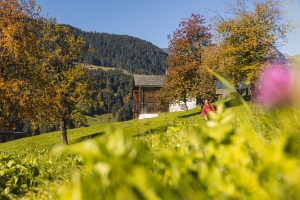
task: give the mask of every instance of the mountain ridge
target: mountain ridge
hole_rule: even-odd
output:
[[[160,48],[145,40],[140,39],[136,37],[125,35],[121,35],[105,33],[93,32],[87,32],[69,25],[65,25],[70,28],[70,32],[76,37],[81,36],[85,39],[86,43],[84,50],[83,59],[86,63],[91,64],[97,66],[112,67],[116,67],[127,71],[131,73],[140,74],[151,74],[158,75],[165,74],[166,68],[167,70],[166,59],[168,54]],[[94,52],[88,52],[92,48]]]

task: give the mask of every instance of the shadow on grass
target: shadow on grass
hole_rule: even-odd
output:
[[[147,130],[142,133],[137,134],[132,136],[133,137],[140,137],[149,135],[154,134],[156,134],[158,132],[166,132],[168,127],[166,126],[159,126],[159,127],[148,129],[150,130]]]
[[[99,133],[90,134],[92,135],[83,136],[73,141],[71,144],[79,143],[85,141],[86,140],[93,139],[102,135],[103,134],[105,133],[103,132],[97,132]]]
[[[201,113],[201,111],[198,111],[198,112],[190,114],[179,116],[177,117],[180,118],[188,118],[194,116],[202,114]]]

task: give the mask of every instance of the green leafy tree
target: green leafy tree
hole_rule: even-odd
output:
[[[174,31],[172,36],[168,36],[170,42],[169,47],[170,53],[167,59],[168,70],[166,76],[166,81],[159,93],[160,105],[166,105],[170,103],[178,103],[178,101],[186,102],[188,96],[192,97],[201,96],[208,90],[212,89],[213,85],[209,75],[203,64],[204,54],[205,49],[212,44],[212,37],[210,25],[205,25],[205,18],[199,14],[192,14],[190,18],[184,20],[179,24],[179,28],[175,31]]]

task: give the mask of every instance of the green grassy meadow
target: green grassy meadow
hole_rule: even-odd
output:
[[[266,111],[249,103],[227,108],[218,105],[217,113],[212,115],[213,121],[206,122],[201,119],[200,107],[187,111],[161,114],[155,118],[107,123],[107,117],[87,117],[89,126],[68,130],[69,146],[61,146],[60,132],[54,132],[21,139],[0,144],[0,165],[1,184],[0,194],[3,199],[12,199],[21,197],[25,199],[172,199],[282,199],[293,199],[299,195],[300,182],[297,177],[300,173],[300,136],[300,109],[295,107]]]
[[[126,134],[130,135],[130,136],[147,134],[152,133],[152,134],[161,133],[166,131],[167,127],[175,124],[178,120],[195,121],[201,119],[200,110],[200,106],[194,109],[186,112],[182,112],[161,114],[156,118],[145,119],[141,120],[134,119],[129,121],[120,122],[116,122],[115,119],[110,118],[110,123],[107,122],[107,114],[102,115],[93,117],[87,116],[87,127],[83,127],[74,129],[68,129],[68,136],[69,144],[74,144],[89,139],[100,137],[107,129],[115,127],[122,128]],[[55,131],[57,132],[48,133],[30,137],[4,143],[0,143],[0,151],[8,153],[21,150],[28,148],[49,149],[61,144],[61,136],[59,131]]]
[[[48,175],[51,176],[51,181],[46,181],[46,185],[39,187],[47,187],[40,190],[47,191],[45,195],[43,191],[42,193],[37,195],[45,196],[46,199],[51,197],[53,195],[46,190],[56,190],[57,184],[61,186],[64,181],[69,182],[73,173],[74,172],[81,168],[75,158],[74,162],[74,157],[64,156],[57,156],[53,151],[53,149],[61,145],[61,136],[59,131],[48,133],[25,138],[0,144],[0,149],[1,155],[11,155],[16,159],[22,159],[33,163],[40,168],[42,173],[49,179]],[[103,134],[110,129],[115,128],[123,129],[124,133],[129,136],[141,136],[149,134],[160,134],[166,131],[168,127],[173,125],[180,120],[195,121],[200,119],[200,114],[199,107],[189,111],[166,114],[162,114],[156,118],[140,120],[135,119],[133,120],[121,122],[115,122],[115,118],[110,117],[110,123],[107,123],[107,114],[101,116],[87,117],[87,127],[83,127],[74,129],[70,129],[67,131],[69,144],[72,145],[80,143],[87,140],[91,140],[99,138]]]

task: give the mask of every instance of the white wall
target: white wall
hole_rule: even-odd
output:
[[[171,104],[169,107],[169,112],[171,112],[184,111],[185,109],[185,105],[183,101],[179,101],[181,102],[178,104]],[[192,109],[196,107],[196,99],[192,99],[189,101],[187,101],[187,104],[188,110]]]
[[[171,104],[169,107],[169,112],[185,111],[183,110],[185,110],[185,106],[184,102],[180,101],[179,104]],[[187,104],[188,110],[192,109],[196,107],[196,99],[192,99],[189,101],[187,101]],[[157,114],[140,114],[138,118],[139,119],[141,120],[142,119],[156,117],[159,115]]]

